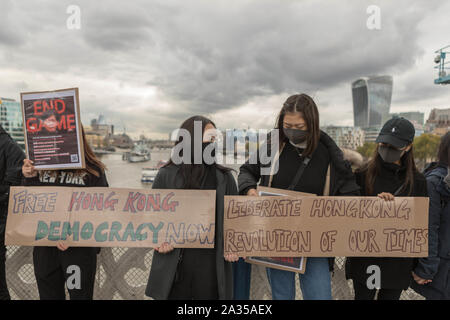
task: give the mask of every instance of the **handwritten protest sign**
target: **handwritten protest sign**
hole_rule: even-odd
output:
[[[179,190],[96,188],[36,187],[11,187],[6,233],[6,244],[11,245],[40,246],[55,246],[58,241],[63,241],[70,246],[115,247],[157,247],[166,241],[175,247],[198,248],[214,248],[215,222],[215,190]]]
[[[225,196],[224,246],[226,253],[236,253],[240,256],[297,257],[344,256],[423,257],[428,256],[428,198],[407,198],[400,197],[388,202],[376,197],[284,197],[274,196],[260,197],[238,196]]]
[[[248,257],[244,260],[249,263],[261,265],[267,267],[283,270],[300,273],[304,273],[306,271],[305,267],[307,258],[303,257]],[[315,196],[315,194],[312,194],[289,190],[262,186],[258,186],[257,191],[259,196],[290,196],[294,197],[305,196]]]
[[[81,127],[78,88],[41,92],[21,93],[21,98],[27,157],[34,161],[35,168],[42,169],[72,169],[85,168],[84,152],[83,143],[81,132]]]

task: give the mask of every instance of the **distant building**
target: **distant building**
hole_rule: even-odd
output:
[[[18,144],[25,151],[25,141],[23,127],[23,121],[21,107],[21,103],[14,100],[15,99],[0,98],[0,124],[4,129]]]
[[[352,83],[353,112],[354,114],[354,126],[359,127],[364,129],[374,127],[378,127],[382,125],[384,119],[388,117],[391,103],[393,83],[393,80],[391,76],[375,76],[358,79]]]
[[[110,135],[114,135],[114,125],[109,125],[105,123],[104,117],[101,114],[98,119],[95,119],[91,120],[91,130],[97,134],[101,135],[105,137]]]
[[[408,112],[392,113],[389,115],[389,119],[395,117],[402,117],[414,123],[415,122],[420,125],[424,125],[424,113],[416,111],[417,112]]]
[[[364,142],[375,142],[376,138],[378,137],[379,133],[381,130],[382,126],[379,126],[375,127],[365,128],[364,131],[365,137]]]
[[[134,143],[133,142],[133,141],[127,134],[123,133],[122,134],[118,134],[110,136],[108,139],[108,144],[114,146],[114,147],[125,148],[132,148]]]
[[[345,149],[356,150],[358,147],[363,145],[365,141],[365,133],[361,128],[357,127],[330,126],[326,126],[321,129],[326,132],[336,143],[339,147]]]
[[[386,120],[386,121],[392,118],[395,118],[402,117],[406,119],[412,123],[415,129],[415,136],[417,137],[423,134],[424,132],[424,113],[418,112],[404,112],[400,113],[394,113],[390,114],[390,118]]]
[[[431,111],[428,119],[425,125],[425,131],[428,132],[440,135],[444,134],[450,130],[450,108],[446,109],[436,109],[436,108]]]

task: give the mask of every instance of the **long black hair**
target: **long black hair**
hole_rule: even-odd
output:
[[[383,161],[378,152],[379,146],[378,144],[371,159],[366,166],[362,171],[367,170],[366,175],[365,189],[367,194],[369,195],[373,194],[375,179],[380,174]],[[403,184],[402,191],[408,188],[409,195],[411,195],[413,191],[414,185],[414,179],[418,171],[415,163],[413,151],[413,146],[411,146],[410,150],[404,153],[401,159],[401,163],[406,169],[405,183]]]
[[[289,97],[285,102],[277,118],[275,128],[279,130],[279,146],[288,141],[288,140],[283,131],[283,123],[286,113],[301,113],[304,120],[305,120],[308,130],[307,139],[307,146],[303,153],[306,156],[311,156],[315,150],[319,142],[320,138],[319,115],[317,106],[312,98],[305,94],[297,94]]]
[[[203,164],[194,164],[194,146],[195,144],[193,140],[195,136],[194,133],[194,128],[195,122],[201,122],[202,133],[201,138],[203,137],[203,134],[207,125],[210,124],[216,129],[216,125],[211,120],[207,118],[202,116],[196,115],[185,120],[180,127],[180,128],[188,131],[192,140],[190,144],[191,146],[191,163],[189,164],[181,163],[177,175],[183,179],[183,189],[200,189],[202,181],[206,172],[206,166]],[[216,168],[225,173],[233,169],[222,166],[218,164],[213,164]],[[175,142],[175,146],[184,141],[182,135],[179,135],[177,141]],[[175,165],[171,158],[168,163],[164,167],[171,165]]]

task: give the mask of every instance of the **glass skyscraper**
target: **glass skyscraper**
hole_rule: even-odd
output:
[[[378,127],[382,125],[384,120],[389,116],[390,105],[392,96],[393,80],[391,76],[377,76],[373,77],[362,78],[355,81],[352,84],[353,109],[354,113],[354,127],[369,128]]]
[[[10,135],[13,140],[15,140],[22,149],[25,150],[23,123],[21,108],[21,104],[12,99],[0,98],[0,123],[6,132]]]

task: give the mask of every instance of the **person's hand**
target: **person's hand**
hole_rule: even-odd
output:
[[[57,241],[57,248],[62,251],[65,251],[70,247],[66,245],[65,246],[64,242],[59,241],[58,243]]]
[[[237,254],[233,253],[227,253],[225,254],[224,255],[224,259],[228,262],[237,262],[239,260],[239,256]]]
[[[413,279],[420,285],[424,285],[432,282],[432,280],[423,279],[413,272],[412,273]]]
[[[156,251],[160,253],[168,253],[174,250],[174,248],[173,246],[166,242],[165,242],[159,247],[155,248],[155,252]]]
[[[252,188],[253,189],[249,189],[247,193],[247,196],[258,196],[258,193],[256,189]]]
[[[22,172],[25,178],[32,178],[37,176],[38,172],[35,168],[33,164],[33,161],[28,159],[24,159],[24,163],[22,167]]]
[[[380,198],[385,200],[386,201],[394,201],[394,197],[395,198],[391,193],[383,192],[377,195]]]

